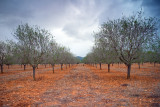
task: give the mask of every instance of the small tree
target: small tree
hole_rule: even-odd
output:
[[[58,64],[59,57],[59,53],[60,53],[59,51],[59,47],[57,43],[53,40],[51,40],[49,44],[48,51],[47,50],[47,55],[46,59],[48,60],[48,63],[52,65],[53,72],[54,74],[54,67],[57,62]]]
[[[18,41],[17,44],[19,44],[19,46],[23,46],[23,48],[21,50],[22,54],[27,58],[28,63],[32,66],[33,70],[33,78],[35,81],[35,70],[39,63],[41,63],[43,59],[42,59],[46,52],[47,46],[49,40],[48,37],[51,34],[47,32],[49,31],[43,30],[45,29],[41,29],[38,27],[31,27],[27,24],[24,25],[19,25],[14,34],[14,35]],[[26,55],[23,54],[25,53]]]
[[[106,39],[101,38],[101,33],[99,33],[99,35],[98,33],[96,37],[95,35],[96,42],[95,40],[96,43],[95,46],[97,49],[94,49],[96,50],[92,53],[98,53],[99,57],[99,61],[100,60],[103,62],[108,64],[108,72],[110,72],[110,64],[114,62],[116,60],[116,56],[114,51],[113,48],[110,47],[110,45],[109,41],[105,40]],[[97,50],[98,52],[95,51]]]
[[[159,36],[155,39],[155,43],[154,41],[151,47],[152,53],[152,60],[151,58],[152,62],[154,62],[154,67],[156,63],[160,63],[160,37]]]
[[[1,73],[3,73],[3,66],[5,62],[6,54],[7,56],[6,43],[1,41],[0,42],[0,63],[1,69]]]

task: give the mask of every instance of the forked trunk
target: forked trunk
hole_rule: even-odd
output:
[[[37,67],[33,66],[32,69],[33,67],[33,80],[37,80],[35,78],[35,68]]]
[[[110,72],[110,64],[108,64],[108,72]]]
[[[131,68],[131,64],[130,64],[128,65],[127,66],[128,70],[127,75],[127,79],[130,79],[130,74]]]
[[[3,64],[0,65],[1,67],[1,74],[3,74]]]
[[[99,63],[100,65],[100,71],[102,68],[101,67],[101,63]]]

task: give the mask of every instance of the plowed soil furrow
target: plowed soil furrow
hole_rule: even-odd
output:
[[[94,66],[81,64],[76,64],[63,70],[57,69],[53,74],[52,70],[48,70],[51,68],[43,69],[39,69],[38,73],[36,76],[36,81],[33,81],[31,76],[26,77],[24,76],[28,75],[33,72],[30,71],[25,75],[26,72],[23,72],[11,75],[3,75],[8,78],[3,80],[0,78],[4,83],[0,84],[0,106],[11,106],[16,107],[21,106],[28,107],[160,107],[160,78],[159,66],[152,69],[143,69],[145,68],[138,69],[136,64],[132,68],[131,75],[131,79],[126,79],[126,69],[124,65],[119,65],[121,66],[116,65],[112,66],[110,72],[107,72],[107,64],[102,65],[103,70],[100,70]],[[147,68],[151,64],[146,64],[142,66]],[[20,75],[16,77],[12,77],[14,76],[18,74]]]
[[[34,75],[33,74],[33,71],[31,70],[27,71],[25,71],[13,74],[9,75],[6,75],[0,76],[0,84],[5,82],[14,80],[24,78],[30,76]],[[42,73],[47,71],[51,71],[53,69],[51,68],[46,68],[42,69],[36,69],[36,73]],[[59,67],[55,67],[55,70],[61,68]]]
[[[45,103],[39,105],[42,106],[84,106],[88,107],[97,106],[102,106],[102,107],[107,105],[108,106],[115,105],[115,100],[114,96],[113,98],[107,97],[110,95],[111,97],[112,91],[113,90],[108,90],[101,84],[105,81],[101,80],[98,75],[97,75],[88,68],[87,67],[79,66],[78,67],[72,70],[71,71],[68,75],[64,76],[64,78],[58,81],[45,92],[41,97]],[[129,102],[126,102],[129,100],[123,99],[123,101],[121,101],[127,105],[129,105]],[[111,94],[105,92],[109,91],[111,92]],[[121,98],[120,100],[122,100]]]

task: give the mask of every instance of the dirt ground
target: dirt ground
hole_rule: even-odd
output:
[[[20,66],[16,65],[11,66],[9,70],[6,66],[5,69],[5,73],[0,75],[0,106],[4,107],[8,106],[23,107],[43,107],[45,106],[50,107],[54,106],[58,107],[60,106],[65,107],[69,106],[70,107],[78,106],[91,107],[119,107],[123,106],[130,107],[160,107],[160,64],[157,64],[154,68],[154,65],[146,63],[140,66],[142,67],[139,69],[137,64],[133,64],[131,70],[131,79],[126,79],[126,66],[122,64],[118,65],[118,64],[111,65],[111,70],[108,74],[107,69],[107,65],[105,64],[102,65],[102,70],[99,69],[99,67],[81,64],[73,65],[70,69],[68,65],[67,70],[65,66],[61,72],[59,64],[56,67],[54,75],[52,69],[49,65],[46,69],[44,66],[40,66],[36,71],[36,81],[33,81],[32,76],[32,69],[28,67],[25,72]]]

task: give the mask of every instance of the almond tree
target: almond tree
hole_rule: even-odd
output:
[[[13,53],[15,58],[17,59],[15,61],[24,66],[24,71],[26,68],[27,63],[28,65],[28,61],[27,54],[28,56],[27,52],[28,54],[27,50],[28,51],[25,46],[20,44],[16,44],[14,48],[14,53]]]
[[[6,43],[6,50],[5,63],[8,67],[9,70],[9,65],[14,64],[16,64],[16,57],[14,55],[14,51],[15,43],[13,41],[9,40],[7,40]]]
[[[5,62],[6,54],[7,56],[6,43],[1,41],[0,42],[0,63],[1,69],[1,73],[3,73],[3,66]]]
[[[140,12],[139,14],[130,16],[131,17],[123,17],[119,19],[115,20],[110,20],[103,24],[101,28],[101,32],[102,32],[101,38],[102,38],[108,42],[109,41],[111,48],[113,48],[116,53],[116,54],[120,60],[121,61],[127,66],[128,70],[127,75],[127,79],[131,78],[130,77],[131,65],[134,61],[134,60],[138,58],[140,56],[137,54],[143,47],[144,49],[146,45],[150,45],[151,39],[152,41],[154,37],[155,39],[156,34],[157,26],[158,21],[154,18],[144,18]]]
[[[54,74],[54,67],[56,63],[58,63],[59,58],[60,59],[59,55],[60,57],[59,53],[60,55],[60,48],[57,43],[53,40],[52,39],[49,43],[48,50],[46,54],[47,54],[46,58],[48,63],[52,65],[53,72]]]
[[[66,48],[62,46],[59,48],[59,61],[57,62],[59,62],[61,66],[61,70],[63,70],[63,65],[65,61],[65,57],[67,57],[65,55],[67,51],[67,48]]]
[[[152,58],[151,56],[152,60],[151,58],[152,62],[154,62],[154,67],[156,63],[160,63],[160,34],[155,40],[152,45],[151,49],[152,51]]]
[[[43,30],[45,29],[41,29],[38,27],[31,27],[27,24],[23,24],[25,25],[19,25],[14,34],[15,38],[19,41],[16,43],[20,46],[23,46],[23,50],[22,48],[21,51],[26,51],[21,53],[24,55],[27,59],[28,63],[32,66],[33,70],[33,78],[35,81],[35,70],[38,65],[38,64],[42,62],[42,58],[45,53],[46,53],[47,45],[49,40],[48,37],[51,34],[47,32],[49,31]],[[25,53],[27,55],[25,56],[24,53]]]
[[[92,58],[93,61],[91,62],[98,63],[99,63],[100,69],[101,70],[102,69],[101,64],[104,63],[104,55],[102,51],[104,51],[102,49],[97,46],[94,46],[92,50],[92,56],[93,60]]]
[[[108,72],[110,72],[110,64],[112,63],[113,64],[117,58],[113,49],[113,48],[110,47],[110,45],[109,41],[105,40],[106,39],[101,38],[101,33],[98,33],[95,37],[96,41],[94,42],[96,42],[95,45],[96,49],[94,49],[98,51],[99,52],[94,51],[93,53],[97,53],[98,54],[100,59],[99,60],[103,61],[103,62],[108,64]]]

